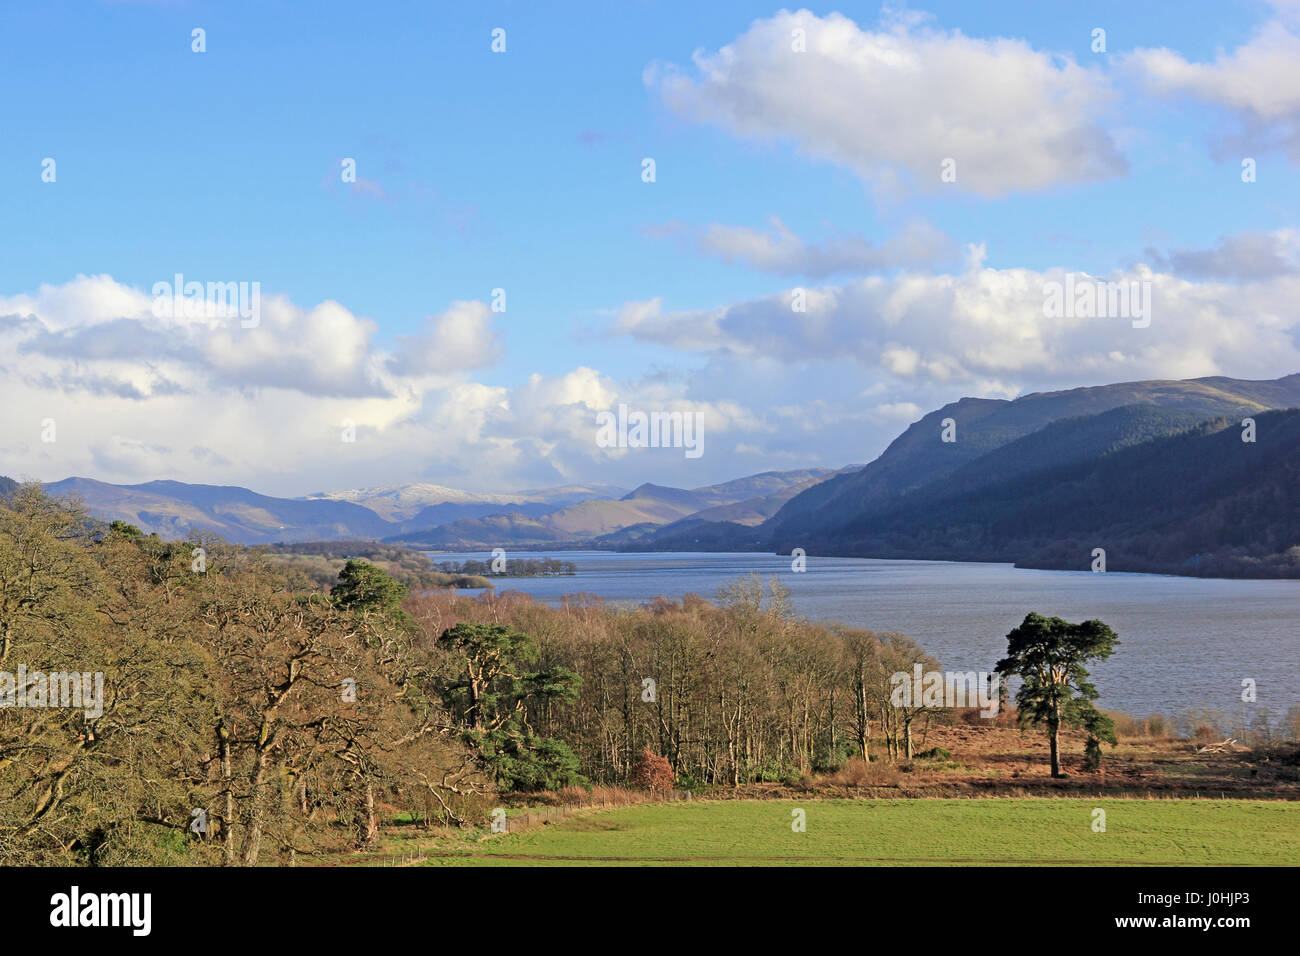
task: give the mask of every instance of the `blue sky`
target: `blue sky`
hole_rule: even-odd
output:
[[[0,14],[0,61],[6,63],[0,150],[0,315],[13,319],[0,351],[0,392],[22,420],[0,444],[0,472],[52,480],[74,473],[123,482],[163,478],[243,484],[280,494],[417,480],[490,490],[573,481],[698,485],[765,469],[866,461],[921,412],[966,394],[997,396],[1131,378],[1218,374],[1265,378],[1300,370],[1291,329],[1295,270],[1242,264],[1244,255],[1295,263],[1300,75],[1295,4],[1131,3],[839,5],[790,14],[750,3],[480,4],[468,11],[426,3],[177,3],[8,4]],[[1166,307],[1150,335],[1027,327],[1051,270],[1135,276],[1150,266]],[[246,340],[156,322],[131,299],[178,272],[202,281],[255,281],[286,310]],[[612,453],[591,443],[595,411],[624,400],[638,407],[700,409],[713,439],[699,461],[662,449]],[[792,248],[761,262],[746,251],[781,233],[805,253],[810,245],[878,248],[901,235],[929,237],[913,257],[822,272]],[[771,309],[792,287],[830,290],[815,336]],[[927,171],[955,142],[945,131],[969,122],[956,184],[938,185]],[[807,27],[810,48],[797,60],[780,56],[791,23]],[[359,423],[360,441],[340,449],[335,433],[342,417]],[[489,301],[494,288],[506,290],[505,313],[456,306]],[[39,421],[60,421],[58,441],[40,441]],[[1241,182],[1242,157],[1257,160],[1257,182]],[[359,183],[340,181],[343,159],[355,159]],[[1106,29],[1106,53],[1091,51],[1093,28]],[[506,30],[506,52],[491,52],[491,30]],[[206,53],[191,51],[192,29],[205,30]],[[642,158],[655,159],[656,181],[642,182]],[[45,157],[57,161],[56,182],[40,178]],[[337,303],[346,315],[315,315],[321,303]]]

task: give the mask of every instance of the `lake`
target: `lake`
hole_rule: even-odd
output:
[[[552,603],[566,593],[589,592],[612,602],[640,603],[660,595],[678,600],[690,591],[712,600],[720,584],[752,572],[777,576],[789,589],[796,612],[813,620],[908,634],[948,670],[991,670],[1006,649],[1005,636],[1030,610],[1075,621],[1097,617],[1114,628],[1121,642],[1111,660],[1091,668],[1102,706],[1141,716],[1159,712],[1171,717],[1207,708],[1238,716],[1265,708],[1277,719],[1300,700],[1300,581],[1206,579],[1140,574],[1028,570],[1002,564],[808,557],[806,572],[793,573],[789,556],[741,553],[518,552],[509,552],[510,559],[552,557],[577,564],[576,576],[501,579],[496,590],[517,590]],[[1256,681],[1258,702],[1250,706],[1240,701],[1243,677]],[[433,561],[492,560],[489,553],[430,555]]]

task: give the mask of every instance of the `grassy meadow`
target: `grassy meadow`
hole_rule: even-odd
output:
[[[505,834],[393,836],[382,855],[352,863],[457,866],[660,865],[855,865],[1295,865],[1300,862],[1300,804],[1275,801],[1152,799],[999,798],[866,800],[832,799],[703,800],[643,804],[618,809],[584,811],[556,821]],[[806,832],[792,832],[795,809],[805,811]],[[1093,831],[1094,809],[1105,810],[1105,832]]]

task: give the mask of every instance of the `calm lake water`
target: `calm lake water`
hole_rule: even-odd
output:
[[[640,603],[660,595],[676,599],[691,591],[711,600],[721,584],[751,572],[777,576],[790,590],[795,610],[813,620],[908,634],[949,670],[991,670],[1006,649],[1005,636],[1030,610],[1074,621],[1099,617],[1117,632],[1121,643],[1110,660],[1091,669],[1104,707],[1138,715],[1183,715],[1205,707],[1237,716],[1247,707],[1266,708],[1277,719],[1300,698],[1300,581],[1220,580],[1137,574],[1024,570],[997,564],[808,557],[806,572],[792,573],[790,557],[758,554],[701,553],[511,552],[509,558],[552,557],[577,564],[576,576],[502,579],[496,590],[519,590],[551,603],[568,593],[589,592],[613,602]],[[1240,701],[1243,677],[1256,680],[1258,703],[1247,706]],[[433,561],[490,560],[491,554],[431,555]]]

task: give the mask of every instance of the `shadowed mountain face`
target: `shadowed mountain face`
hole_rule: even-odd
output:
[[[241,543],[376,539],[436,550],[603,547],[637,550],[755,550],[886,557],[1013,561],[1034,566],[1083,569],[1095,547],[1107,550],[1108,569],[1253,576],[1300,576],[1300,473],[1300,411],[1269,411],[1300,408],[1299,374],[1264,383],[1220,378],[1130,383],[1029,395],[1012,401],[963,398],[923,417],[900,435],[879,458],[864,467],[769,472],[693,490],[646,484],[617,496],[595,497],[603,486],[576,486],[495,496],[428,485],[399,485],[284,500],[237,488],[158,481],[124,487],[76,477],[48,486],[53,493],[79,495],[96,518],[125,520],[169,538],[207,531]],[[1256,422],[1256,441],[1241,441],[1245,417]]]
[[[1126,383],[1028,395],[1014,400],[963,399],[926,415],[897,438],[880,457],[856,473],[840,476],[795,496],[763,529],[775,543],[799,536],[815,546],[845,524],[888,504],[893,497],[945,478],[979,457],[1062,419],[1094,415],[1124,406],[1151,406],[1184,414],[1195,420],[1300,406],[1300,373],[1272,381],[1255,382],[1217,377],[1191,380]],[[955,422],[955,442],[941,441],[944,419]]]
[[[1300,406],[1300,374],[1266,383],[1213,378],[1179,382],[1134,383],[1032,395],[1011,402],[964,398],[922,418],[867,467],[817,484],[791,498],[771,519],[756,527],[693,517],[616,542],[622,548],[640,550],[768,550],[785,553],[798,546],[811,554],[928,559],[1014,561],[1025,566],[1088,569],[1093,548],[1107,549],[1108,569],[1236,576],[1300,576],[1300,526],[1300,487],[1293,479],[1297,413],[1266,410]],[[1256,442],[1241,441],[1247,416],[1256,421]],[[953,441],[943,441],[945,419],[951,419]]]
[[[1028,455],[1077,435],[1083,442],[1099,433],[1098,419],[1109,418],[1121,437],[1118,447],[1056,465],[1039,458],[1032,464],[1005,470],[964,468],[942,489],[929,485],[901,497],[895,504],[845,524],[830,542],[832,551],[915,558],[1012,561],[1023,567],[1090,570],[1096,549],[1105,550],[1106,570],[1233,576],[1300,576],[1300,409],[1255,414],[1255,441],[1244,441],[1240,419],[1214,419],[1168,435],[1140,440],[1151,421],[1133,422],[1130,408],[1069,422],[1017,442]]]

